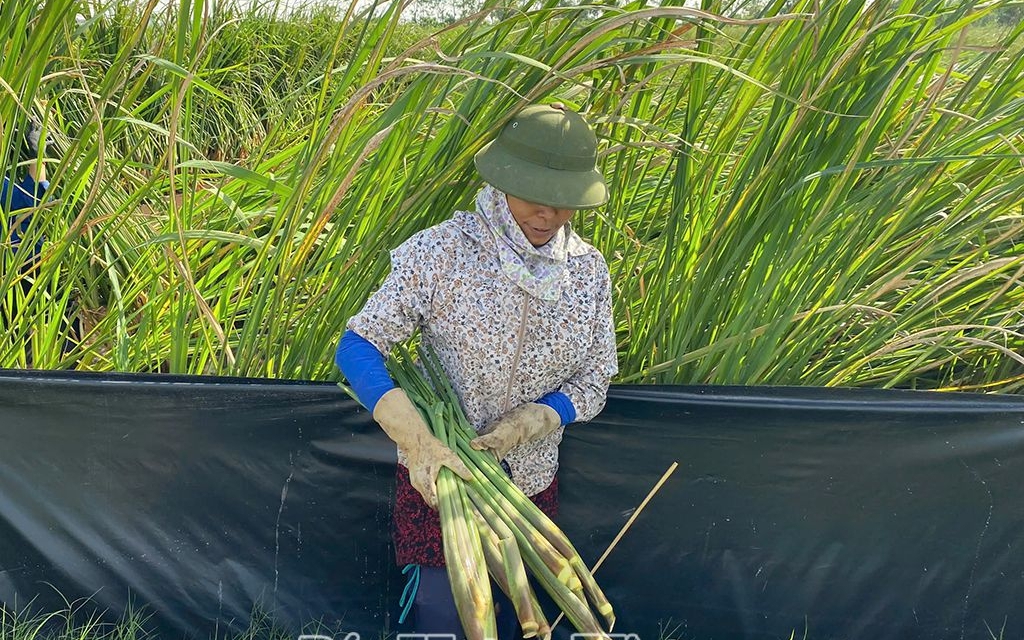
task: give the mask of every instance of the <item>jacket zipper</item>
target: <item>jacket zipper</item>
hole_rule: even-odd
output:
[[[517,370],[523,347],[527,323],[527,319],[529,308],[529,295],[524,291],[523,300],[523,307],[516,349],[511,368],[502,411],[502,415],[508,412],[515,375]]]

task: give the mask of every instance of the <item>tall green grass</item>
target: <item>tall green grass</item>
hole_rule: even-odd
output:
[[[106,620],[100,614],[83,612],[84,602],[69,603],[65,609],[50,613],[32,613],[28,608],[12,609],[0,606],[0,638],[7,640],[109,640],[142,640],[153,635],[146,631],[147,615],[132,606],[127,607],[118,619]]]
[[[894,2],[798,2],[784,14],[778,1],[755,20],[727,20],[715,1],[693,10],[676,3],[562,7],[551,1],[492,7],[432,34],[404,22],[398,5],[380,4],[364,12],[315,5],[288,17],[238,4],[185,0],[164,8],[119,0],[93,7],[79,26],[77,2],[51,0],[42,5],[2,3],[0,30],[6,30],[0,91],[1,165],[15,164],[7,148],[28,108],[45,115],[55,154],[49,165],[56,198],[37,213],[33,237],[46,239],[41,263],[28,274],[14,266],[26,256],[1,247],[0,366],[225,374],[323,379],[334,376],[331,354],[345,323],[388,272],[387,249],[471,202],[479,183],[471,157],[523,103],[559,99],[586,113],[598,129],[613,199],[600,211],[578,214],[574,224],[608,257],[614,284],[622,381],[637,382],[839,385],[1017,391],[1024,385],[1024,166],[1021,109],[1024,98],[1021,26],[1000,33],[996,44],[972,44],[970,31],[1002,4],[913,0]],[[81,319],[83,340],[69,338],[72,316]]]
[[[87,599],[66,602],[65,607],[53,612],[38,612],[36,606],[12,607],[0,606],[0,637],[4,640],[152,640],[174,634],[160,634],[152,613],[147,607],[141,607],[130,601],[120,614],[100,609],[97,604]],[[205,635],[212,640],[293,640],[300,635],[346,638],[350,636],[336,625],[332,626],[316,620],[309,621],[298,630],[291,629],[257,604],[253,609],[248,620],[219,622]]]

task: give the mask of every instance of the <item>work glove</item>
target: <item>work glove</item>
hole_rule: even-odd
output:
[[[513,410],[494,423],[484,434],[473,439],[470,444],[474,449],[493,451],[499,461],[504,459],[508,452],[514,447],[543,437],[555,431],[561,424],[561,418],[555,410],[546,405],[535,403],[528,403]]]
[[[436,478],[442,466],[447,467],[467,482],[472,479],[471,471],[453,451],[432,434],[429,428],[405,392],[396,387],[383,395],[374,407],[373,418],[398,446],[405,455],[411,483],[427,504],[437,510]]]
[[[35,160],[40,157],[40,151],[45,157],[45,141],[41,140],[41,128],[38,122],[33,118],[29,118],[28,129],[23,139],[21,154],[21,161]]]

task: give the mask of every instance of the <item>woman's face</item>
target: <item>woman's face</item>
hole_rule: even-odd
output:
[[[570,209],[559,209],[546,205],[530,202],[510,195],[506,195],[507,202],[514,219],[530,243],[536,247],[542,246],[551,240],[560,228],[571,218],[576,210]]]

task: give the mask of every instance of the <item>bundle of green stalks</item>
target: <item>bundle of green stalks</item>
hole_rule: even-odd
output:
[[[511,601],[525,637],[549,636],[551,629],[528,578],[527,568],[579,632],[604,638],[606,633],[594,612],[602,617],[610,633],[615,621],[612,607],[568,537],[509,479],[492,453],[473,449],[469,443],[476,434],[466,417],[451,386],[433,354],[422,348],[419,352],[426,376],[414,365],[407,351],[389,367],[397,382],[417,406],[435,435],[459,455],[473,473],[473,481],[467,482],[446,468],[442,468],[437,480],[438,505],[447,570],[459,616],[468,640],[496,639],[497,632],[490,576]]]

